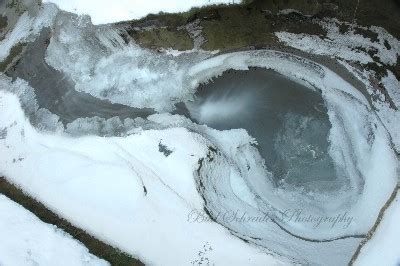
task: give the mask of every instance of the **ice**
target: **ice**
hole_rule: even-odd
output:
[[[340,59],[339,61],[356,77],[365,84],[369,94],[377,100],[371,102],[377,110],[379,116],[386,128],[390,133],[393,142],[397,151],[400,151],[400,137],[398,132],[400,132],[400,113],[389,106],[389,99],[385,99],[385,95],[374,87],[371,81],[375,79],[377,75],[374,71],[363,68],[356,68],[352,63],[358,63],[365,64],[373,62],[377,57],[380,62],[389,65],[395,65],[400,54],[400,41],[395,38],[384,29],[380,27],[372,26],[368,28],[359,25],[342,22],[332,19],[314,20],[327,31],[327,38],[324,39],[314,35],[296,34],[285,32],[276,32],[275,34],[281,42],[301,50],[316,54],[331,56]],[[380,80],[395,104],[398,105],[398,81],[393,75],[390,70],[387,70],[388,75]],[[377,40],[371,40],[371,39],[355,33],[355,28],[369,30],[377,34]],[[343,34],[339,30],[340,25],[348,26],[349,30]],[[373,59],[367,52],[376,53]]]
[[[110,26],[104,26],[96,28],[86,18],[74,16],[70,17],[64,13],[64,17],[59,16],[55,32],[52,37],[47,51],[46,60],[48,64],[70,76],[75,83],[75,90],[86,92],[101,99],[108,99],[114,103],[119,103],[139,108],[152,108],[158,111],[169,111],[174,108],[174,104],[182,101],[186,98],[190,98],[195,88],[184,86],[184,73],[193,61],[197,61],[210,53],[200,52],[176,56],[164,54],[141,48],[133,43],[125,44],[122,38],[118,35],[118,31]]]
[[[110,265],[105,261],[100,259],[89,253],[88,249],[69,235],[52,225],[46,224],[31,213],[5,196],[0,194],[0,233],[2,241],[0,241],[0,265],[56,265],[74,266],[83,265]]]
[[[107,119],[96,117],[89,118],[79,118],[68,124],[66,126],[65,132],[73,136],[91,135],[110,136],[123,136],[127,134],[131,130],[140,126],[143,126],[144,123],[141,123],[140,119],[134,120],[129,118],[122,120],[118,117]]]
[[[32,41],[42,28],[47,27],[51,25],[58,11],[58,10],[55,6],[50,4],[51,5],[44,5],[38,10],[38,14],[32,15],[27,11],[20,16],[17,23],[11,31],[6,35],[4,39],[0,41],[0,61],[3,61],[8,55],[12,47],[21,42],[27,42]]]
[[[18,78],[14,81],[10,78],[4,75],[5,74],[0,74],[0,90],[3,90],[11,92],[18,96],[23,107],[26,115],[30,120],[39,129],[45,131],[58,132],[62,132],[64,128],[63,124],[59,121],[59,117],[48,110],[43,108],[39,108],[34,90],[26,81]]]
[[[336,257],[332,263],[347,262],[360,240],[357,236],[365,234],[377,217],[379,209],[386,200],[397,181],[396,171],[397,161],[390,146],[390,140],[380,121],[371,110],[365,96],[329,69],[303,58],[272,50],[262,50],[230,53],[212,57],[202,61],[197,56],[171,57],[160,54],[156,58],[176,66],[162,82],[151,88],[152,81],[140,81],[155,93],[150,102],[132,90],[115,89],[106,96],[115,101],[122,99],[132,105],[137,105],[141,100],[148,107],[170,106],[175,101],[164,94],[166,88],[159,84],[173,84],[175,92],[179,99],[190,99],[196,87],[229,69],[247,70],[250,66],[272,69],[315,90],[319,90],[327,103],[331,122],[333,126],[331,134],[331,153],[341,177],[349,185],[342,190],[324,194],[307,195],[300,191],[279,189],[274,186],[269,173],[263,168],[264,162],[254,145],[254,141],[244,130],[220,132],[197,126],[179,116],[154,115],[148,119],[167,129],[158,132],[145,130],[117,141],[112,138],[112,143],[129,141],[129,148],[126,143],[110,144],[108,139],[92,141],[92,137],[84,139],[90,143],[90,152],[82,155],[82,150],[74,151],[81,155],[64,157],[64,152],[53,154],[48,150],[43,151],[44,156],[40,162],[65,158],[72,162],[71,169],[64,169],[60,178],[67,180],[63,175],[85,178],[85,173],[79,165],[100,161],[102,166],[87,168],[91,174],[95,172],[101,182],[96,184],[94,191],[101,191],[93,197],[97,199],[106,191],[107,170],[103,166],[106,161],[113,161],[111,169],[120,176],[133,176],[137,181],[123,178],[114,189],[128,192],[125,187],[130,187],[131,193],[125,198],[113,198],[113,202],[130,207],[123,213],[136,213],[149,206],[141,198],[150,198],[153,185],[159,193],[158,201],[170,201],[173,206],[191,206],[203,210],[200,195],[206,198],[207,208],[212,214],[239,209],[256,216],[266,213],[279,216],[286,209],[302,209],[305,213],[320,217],[351,216],[345,223],[330,229],[331,224],[323,224],[317,228],[313,225],[284,220],[262,224],[229,223],[222,220],[217,220],[237,235],[273,252],[290,257],[297,262],[318,262],[320,256],[313,251],[318,247],[318,253]],[[142,259],[155,260],[148,248],[135,246],[125,239],[126,231],[132,232],[132,237],[142,231],[154,230],[154,226],[164,228],[158,223],[143,227],[158,216],[165,217],[169,224],[177,224],[185,230],[190,230],[182,221],[184,212],[190,212],[190,207],[184,210],[179,218],[171,218],[167,211],[177,211],[163,205],[164,211],[156,215],[155,210],[133,224],[127,224],[124,233],[119,229],[105,233],[99,231],[95,219],[82,222],[75,219],[82,213],[87,213],[89,209],[72,210],[62,202],[51,202],[42,191],[41,198],[48,206],[53,206],[65,216],[95,234]],[[153,60],[155,55],[146,50],[131,46],[117,51],[121,56],[135,52],[139,57],[146,55],[147,60]],[[207,155],[209,146],[214,146],[223,153],[213,154],[213,161],[205,161],[198,177],[192,175],[197,171],[199,160]],[[38,184],[48,184],[48,180],[38,181],[50,172],[48,165],[35,162],[33,167],[47,170],[37,171],[33,179]],[[68,189],[68,193],[90,191],[94,184],[81,181]],[[167,158],[158,148],[161,141],[173,152]],[[53,55],[47,58],[62,64],[72,57],[63,54],[62,61]],[[169,245],[179,250],[183,238],[177,238]],[[49,150],[59,149],[63,140],[55,139]],[[174,128],[187,128],[197,133],[176,133]],[[25,189],[36,196],[40,188],[31,185]],[[104,204],[107,213],[112,213],[116,216],[123,216],[108,205]],[[303,242],[302,237],[320,241],[344,238],[329,242]],[[180,152],[180,147],[184,147],[182,160],[170,161]],[[97,79],[117,68],[111,64],[108,72],[99,73]],[[172,263],[173,259],[167,252],[161,258]],[[189,62],[196,63],[185,71],[181,70]],[[61,67],[74,68],[75,61]],[[204,187],[197,194],[200,179]],[[177,176],[176,169],[181,169],[185,174]],[[149,134],[155,134],[156,138],[149,142]],[[199,148],[192,147],[198,140],[201,144]],[[79,67],[75,75],[79,85]],[[193,252],[195,244],[186,246]],[[248,186],[238,190],[238,184]],[[157,181],[150,186],[148,179]],[[6,176],[17,176],[9,171]],[[153,231],[154,238],[161,232]],[[188,142],[182,145],[184,135]],[[92,85],[84,88],[99,89]],[[384,163],[385,172],[379,170]],[[142,135],[139,141],[130,142]],[[162,166],[164,161],[168,161],[168,166]],[[192,156],[197,149],[200,154]],[[55,186],[48,189],[54,193]],[[91,209],[98,205],[92,202]],[[89,127],[94,124],[87,120]],[[152,237],[148,245],[153,245]],[[61,46],[57,51],[67,48]],[[113,92],[119,92],[116,98]],[[67,145],[69,151],[73,145]]]
[[[384,87],[387,91],[390,99],[386,99],[385,95],[374,87],[370,80],[376,73],[372,71],[363,70],[361,71],[348,63],[341,61],[339,62],[346,67],[349,71],[351,73],[366,86],[369,94],[376,99],[371,103],[376,109],[377,114],[384,125],[386,129],[390,134],[391,141],[392,141],[397,152],[400,152],[400,112],[394,109],[390,104],[389,100],[396,106],[400,105],[399,104],[397,92],[397,85],[399,81],[395,78],[393,74],[388,70],[388,75],[382,78],[381,81]]]
[[[231,209],[243,209],[257,216],[266,212],[279,214],[282,210],[293,209],[300,209],[317,217],[337,217],[345,215],[351,216],[344,227],[329,228],[329,223],[316,228],[311,224],[301,224],[290,221],[276,222],[295,235],[323,240],[331,238],[362,235],[373,225],[380,208],[386,201],[397,182],[397,172],[398,162],[395,154],[391,147],[391,140],[380,120],[371,110],[368,102],[362,94],[330,70],[302,59],[275,51],[256,51],[254,52],[240,52],[221,55],[204,61],[192,67],[189,71],[195,84],[206,81],[228,69],[246,69],[251,66],[269,68],[313,86],[320,90],[327,105],[332,128],[330,133],[331,155],[335,162],[338,174],[345,186],[341,190],[330,193],[304,195],[301,191],[277,190],[268,178],[269,173],[260,167],[263,163],[252,148],[247,145],[234,145],[238,150],[227,149],[222,158],[214,158],[207,163],[200,175],[205,188],[202,192],[207,200],[207,207],[211,213],[219,213]],[[256,243],[275,250],[279,253],[287,255],[285,249],[279,246],[289,241],[292,249],[298,249],[298,256],[312,262],[314,254],[302,244],[296,243],[297,239],[279,240],[283,235],[277,236],[272,233],[277,230],[274,226],[245,226],[238,223],[230,223],[222,219],[218,221],[242,236],[252,236],[257,238]],[[256,196],[258,205],[256,209],[248,207],[247,193],[243,192],[243,200],[246,204],[237,200],[238,189],[230,188],[232,170],[243,177],[250,190]],[[319,244],[320,255],[340,243]],[[346,245],[340,244],[343,248],[343,258],[351,256]],[[225,150],[226,145],[220,144],[217,149]],[[214,139],[214,145],[220,141],[222,137]],[[239,167],[232,169],[227,165],[233,165]],[[377,172],[384,165],[385,171]]]

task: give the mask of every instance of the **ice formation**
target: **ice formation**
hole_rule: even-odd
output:
[[[0,60],[3,61],[8,55],[12,47],[21,42],[26,42],[34,40],[35,36],[45,27],[48,27],[52,25],[56,14],[57,14],[58,10],[54,5],[44,5],[42,9],[36,10],[37,14],[31,14],[27,11],[22,14],[19,18],[16,25],[12,31],[8,32],[4,39],[0,41]]]
[[[203,246],[210,246],[206,258],[216,264],[254,264],[321,263],[321,257],[330,257],[332,265],[347,263],[361,240],[376,221],[378,213],[398,184],[398,161],[394,148],[400,141],[395,130],[399,115],[382,102],[371,104],[364,94],[328,68],[303,57],[274,50],[246,51],[215,55],[210,52],[196,50],[183,53],[159,53],[142,48],[132,42],[128,43],[120,36],[122,30],[109,25],[93,26],[88,17],[59,12],[45,20],[53,31],[46,53],[45,62],[72,80],[74,89],[113,102],[140,108],[151,108],[159,112],[144,119],[131,119],[83,117],[64,125],[48,110],[39,107],[35,99],[35,89],[21,79],[12,80],[2,75],[0,81],[0,173],[58,214],[102,240],[121,249],[147,263],[162,265],[186,264],[197,259],[196,255]],[[272,175],[257,149],[257,141],[243,129],[221,131],[195,123],[183,116],[166,113],[174,110],[176,104],[192,100],[197,87],[230,69],[247,70],[251,67],[271,69],[322,94],[331,124],[329,154],[334,161],[340,189],[324,193],[306,193],[298,189],[287,189],[272,182]],[[312,37],[278,33],[280,40],[309,52],[337,56],[344,60],[358,60],[362,63],[369,63],[372,58],[353,50],[356,46],[349,44],[347,55],[340,57],[336,48]],[[384,81],[397,105],[396,78],[389,74]],[[389,50],[380,50],[379,56],[384,63],[391,64],[397,49]],[[293,217],[297,209],[314,218],[312,222],[296,221]],[[204,106],[199,115],[210,117],[218,111],[218,105]],[[27,15],[23,15],[12,32],[25,32]],[[264,222],[244,222],[239,219],[240,214],[252,217],[266,217]],[[247,107],[233,102],[226,117]],[[370,89],[368,81],[345,61],[345,65]],[[367,48],[367,40],[356,38],[356,44]],[[34,41],[34,38],[14,37],[15,41]],[[10,44],[2,41],[1,48],[9,51]],[[343,39],[334,38],[343,47]],[[43,10],[54,7],[45,4]],[[384,39],[390,39],[387,33],[383,33]],[[392,40],[393,47],[399,44]]]
[[[366,64],[374,61],[373,56],[378,59],[380,64],[394,65],[400,54],[400,41],[395,38],[382,28],[374,26],[367,28],[357,25],[338,21],[334,19],[314,20],[327,31],[327,38],[323,38],[313,35],[297,34],[285,32],[276,32],[275,35],[285,44],[310,53],[330,56],[337,59],[366,86],[369,94],[373,97],[378,99],[372,102],[373,106],[378,110],[379,116],[385,126],[389,131],[391,135],[397,151],[400,151],[399,133],[400,131],[400,113],[393,109],[384,95],[375,89],[372,81],[377,74],[372,70],[368,70],[353,65],[352,63]],[[396,106],[400,105],[397,89],[398,81],[388,68],[387,75],[381,81]],[[356,27],[376,33],[377,37],[376,42],[370,39],[354,32]],[[346,26],[350,28],[346,33],[340,33],[339,26]]]

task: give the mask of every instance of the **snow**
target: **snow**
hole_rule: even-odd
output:
[[[76,144],[63,144],[66,140],[55,138],[52,145],[47,144],[53,139],[49,135],[44,146],[49,150],[42,150],[28,166],[37,169],[32,177],[20,184],[30,184],[26,188],[32,195],[39,195],[43,201],[67,218],[108,242],[146,261],[157,263],[152,252],[144,246],[137,247],[125,239],[126,235],[150,238],[147,246],[153,246],[156,236],[164,233],[152,227],[165,228],[161,224],[168,220],[168,230],[179,236],[172,228],[181,227],[184,233],[192,230],[182,225],[183,216],[170,218],[170,206],[163,205],[165,201],[171,202],[172,206],[188,205],[202,211],[204,203],[196,189],[198,180],[202,180],[204,187],[200,192],[207,200],[207,208],[215,213],[236,209],[241,209],[256,216],[266,212],[296,208],[300,208],[318,217],[341,215],[345,211],[355,219],[346,228],[338,227],[327,231],[327,225],[315,228],[310,224],[304,224],[282,221],[278,224],[295,235],[321,240],[366,233],[376,219],[379,210],[397,182],[396,170],[397,162],[390,144],[389,138],[379,120],[372,112],[364,95],[329,69],[304,58],[272,50],[246,51],[219,55],[203,60],[206,55],[196,53],[172,56],[150,52],[134,45],[117,48],[109,47],[105,38],[103,46],[109,48],[105,57],[119,57],[94,76],[85,61],[91,66],[97,67],[92,58],[101,57],[90,42],[80,42],[78,37],[70,39],[73,27],[67,26],[67,32],[62,24],[69,22],[61,21],[58,37],[55,33],[48,49],[47,59],[78,81],[78,87],[87,90],[97,96],[102,94],[102,80],[107,76],[113,77],[113,89],[104,97],[116,102],[121,100],[133,106],[155,107],[161,110],[178,101],[190,99],[198,84],[207,81],[229,69],[247,70],[250,66],[272,69],[313,89],[320,90],[327,104],[332,125],[331,136],[331,153],[344,177],[349,179],[350,186],[343,190],[330,194],[307,196],[298,191],[286,191],[277,189],[271,182],[257,149],[250,145],[255,141],[244,131],[219,132],[197,126],[176,116],[157,115],[147,118],[159,126],[151,126],[153,130],[134,130],[132,135],[122,138],[95,138],[73,139],[73,143],[84,141],[83,148],[71,151]],[[317,263],[319,256],[315,252],[317,246],[319,254],[336,257],[331,263],[346,262],[360,240],[353,238],[323,243],[305,245],[303,241],[291,236],[272,223],[262,225],[218,222],[259,246],[304,263],[311,262]],[[45,177],[51,175],[49,165],[60,165],[53,160],[72,162],[55,175],[71,184],[69,197],[76,198],[79,191],[82,196],[94,186],[93,198],[97,199],[108,192],[108,168],[119,175],[113,190],[123,192],[126,196],[116,196],[110,200],[128,208],[119,212],[106,202],[101,204],[105,211],[99,217],[111,214],[115,217],[124,217],[125,213],[146,213],[144,219],[128,225],[105,232],[99,230],[97,219],[76,220],[80,213],[89,212],[78,204],[79,210],[71,210],[63,201],[51,202],[40,188],[46,184],[50,193],[63,193]],[[105,123],[114,123],[96,119],[81,119],[66,126],[68,132],[82,130],[94,133]],[[224,153],[204,167],[199,177],[195,175],[200,159],[206,157],[209,145],[214,145]],[[148,72],[145,76],[154,78],[138,80],[125,80],[123,70],[133,68]],[[159,193],[157,212],[141,198],[149,198],[154,187]],[[160,141],[173,153],[166,158],[158,149]],[[95,173],[100,182],[94,184],[80,180]],[[21,171],[21,165],[5,175],[15,182],[19,180],[13,171]],[[158,258],[173,263],[172,252],[166,251],[165,255]],[[179,249],[182,238],[177,237],[169,246]],[[138,87],[123,89],[131,82],[137,82]],[[186,248],[193,254],[195,248],[187,243]],[[162,222],[148,223],[161,217],[166,217]],[[75,176],[81,181],[68,181],[70,176]],[[108,28],[103,28],[107,35],[114,36]],[[148,180],[160,180],[149,187]],[[206,240],[214,247],[217,240]],[[89,83],[85,83],[86,76],[79,73],[87,73]],[[99,209],[93,202],[90,209]],[[83,23],[90,31],[91,24]],[[144,233],[152,230],[152,237]],[[13,167],[5,166],[5,170],[10,171]],[[133,58],[126,60],[127,56],[133,54]],[[237,189],[245,183],[248,187]],[[168,75],[162,74],[168,68]],[[252,166],[248,172],[246,165]],[[189,213],[190,207],[183,211]]]
[[[354,265],[359,266],[377,266],[381,265],[394,266],[398,266],[400,262],[400,195],[398,192],[394,201],[393,201],[385,212],[382,219],[379,224],[377,229],[370,240],[363,246],[359,255]]]
[[[397,58],[400,54],[400,41],[395,38],[384,29],[380,27],[375,26],[368,28],[344,22],[340,22],[335,19],[330,19],[316,20],[315,18],[314,22],[322,27],[326,32],[326,37],[322,38],[316,35],[298,34],[286,32],[276,32],[275,34],[281,42],[301,50],[315,54],[319,54],[331,56],[349,61],[359,62],[365,64],[373,62],[373,58],[366,52],[371,52],[375,53],[382,63],[393,65],[397,64]],[[355,32],[356,27],[366,30],[369,30],[377,34],[377,41],[374,41],[369,38]],[[350,27],[348,31],[344,33],[340,32],[339,25]],[[389,43],[390,48],[386,47],[385,42]]]
[[[41,221],[31,213],[5,196],[0,194],[0,234],[1,238],[0,245],[0,265],[63,265],[67,266],[90,265],[110,265],[105,261],[100,259],[89,253],[88,249],[69,235],[52,225],[47,224]]]
[[[107,0],[87,0],[83,1],[79,0],[44,0],[45,3],[55,3],[61,9],[70,12],[82,15],[83,14],[90,15],[94,25],[103,24],[129,20],[139,19],[149,14],[156,14],[160,12],[173,13],[180,12],[184,12],[194,7],[199,7],[207,5],[222,4],[230,4],[236,2],[231,0],[171,0],[167,1],[163,0],[154,0],[150,1],[146,0],[116,0],[111,3]],[[238,4],[239,0],[236,1]]]
[[[91,136],[76,138],[37,132],[27,121],[18,102],[18,97],[0,90],[0,128],[6,132],[0,142],[0,173],[59,215],[98,238],[138,258],[145,263],[159,265],[185,265],[196,259],[198,253],[207,242],[214,249],[208,253],[208,258],[212,263],[238,265],[250,264],[257,265],[281,265],[289,262],[285,259],[265,253],[260,249],[250,245],[233,236],[223,227],[213,222],[195,223],[188,222],[188,215],[193,209],[203,210],[203,201],[197,191],[194,175],[199,159],[206,155],[209,143],[200,135],[180,127],[161,130],[147,130],[122,138],[114,137],[106,138]],[[159,149],[160,142],[173,152],[167,158]]]
[[[159,113],[144,120],[88,118],[80,118],[64,126],[58,121],[58,117],[37,105],[32,88],[23,80],[0,77],[0,89],[13,93],[0,92],[0,173],[55,212],[103,241],[121,249],[149,264],[162,265],[184,265],[195,261],[200,250],[210,245],[206,258],[212,263],[239,265],[255,264],[318,263],[323,256],[332,258],[327,264],[346,264],[361,240],[353,235],[365,234],[376,220],[379,211],[398,182],[398,161],[391,145],[400,141],[394,131],[399,115],[382,102],[374,102],[375,112],[363,94],[328,68],[301,57],[273,50],[244,51],[218,55],[199,50],[177,53],[173,51],[157,52],[142,48],[134,43],[125,44],[118,31],[110,25],[93,26],[89,18],[58,12],[45,60],[51,66],[62,72],[75,83],[75,89],[112,102],[140,108],[153,108]],[[255,141],[244,129],[220,131],[197,125],[182,116],[163,113],[173,110],[175,103],[191,100],[198,85],[211,80],[229,69],[246,70],[250,67],[260,67],[274,70],[321,93],[326,103],[332,128],[329,137],[331,145],[329,152],[346,187],[331,193],[306,195],[300,191],[279,189],[271,181],[271,177],[255,145]],[[353,32],[340,37],[335,20],[322,22],[330,39],[287,33],[277,33],[278,38],[287,44],[306,51],[364,63],[371,62],[372,58],[361,49],[382,49],[377,55],[383,63],[393,64],[393,58],[398,55],[398,42],[379,28],[372,29],[381,32],[376,43]],[[213,214],[238,209],[255,216],[298,208],[318,217],[335,216],[345,212],[353,218],[347,226],[330,229],[325,225],[316,228],[311,225],[284,220],[261,224],[246,224],[221,220],[216,217],[217,222],[192,223],[188,222],[188,214],[195,210],[203,213],[204,207]],[[393,99],[397,101],[396,79],[389,75],[383,81]],[[39,128],[33,128],[21,110],[20,102],[29,117]],[[212,117],[218,106],[206,107],[213,112],[202,114]],[[160,149],[160,144],[171,152],[167,157]],[[383,44],[386,39],[394,49],[386,49]],[[301,237],[321,241],[333,240],[326,242],[303,241]],[[23,25],[13,30],[25,32]],[[43,133],[42,128],[51,129],[51,133]],[[362,74],[359,79],[369,83]],[[70,136],[87,135],[78,138]],[[197,34],[198,28],[192,25]],[[235,236],[250,242],[246,243]]]
[[[345,228],[339,227],[334,230],[324,227],[316,228],[306,225],[281,222],[280,225],[293,234],[316,239],[328,239],[333,237],[363,234],[373,225],[380,208],[386,201],[397,182],[397,159],[391,147],[390,139],[385,128],[370,108],[367,100],[360,92],[327,68],[302,58],[275,51],[261,50],[230,53],[221,55],[202,61],[189,69],[188,75],[192,77],[192,85],[209,80],[229,69],[246,69],[250,66],[268,68],[306,84],[312,89],[320,89],[327,105],[329,117],[332,127],[330,134],[330,153],[335,162],[337,169],[350,184],[344,190],[336,191],[332,194],[313,195],[309,198],[296,191],[278,190],[268,180],[268,173],[259,166],[263,164],[251,148],[236,143],[237,150],[232,150],[230,145],[218,145],[219,149],[224,151],[229,163],[240,169],[230,169],[222,166],[224,159],[215,157],[211,165],[201,174],[208,206],[214,214],[236,208],[258,216],[261,210],[270,213],[288,209],[301,209],[317,217],[337,216],[345,212],[355,219]],[[231,223],[219,219],[218,221],[242,235],[256,237],[263,240],[255,241],[257,244],[272,248],[285,255],[290,255],[276,243],[284,234],[275,232],[280,230],[269,224],[255,226]],[[297,256],[309,262],[318,256],[311,251],[313,248],[287,236],[282,242],[290,243],[291,252],[298,251]],[[352,242],[348,241],[331,245],[324,243],[318,244],[319,256],[330,249],[342,250],[343,264],[346,259],[345,253],[352,249]],[[237,175],[241,175],[253,195],[257,198],[257,208],[248,207],[253,204],[247,189],[237,190]],[[224,138],[215,136],[214,144]],[[340,263],[336,257],[332,263]],[[239,197],[243,202],[237,201]]]
[[[389,133],[392,141],[397,152],[400,152],[400,112],[391,107],[389,102],[385,95],[384,95],[379,91],[375,89],[371,83],[371,79],[376,75],[373,71],[368,71],[364,69],[361,70],[344,61],[341,60],[340,63],[351,73],[360,81],[364,84],[368,92],[371,96],[376,99],[371,104],[376,108],[376,112]],[[396,107],[400,105],[399,97],[398,92],[398,88],[399,82],[390,70],[387,69],[388,75],[384,77],[380,80],[387,92],[390,98],[390,100]]]
[[[279,224],[294,234],[317,239],[366,233],[376,220],[380,207],[384,204],[397,182],[397,160],[390,146],[384,130],[365,105],[351,97],[346,93],[326,88],[325,97],[329,104],[331,121],[334,126],[331,136],[337,165],[344,168],[346,178],[350,179],[350,186],[344,191],[336,191],[331,194],[317,195],[308,199],[303,195],[287,190],[281,192],[268,183],[268,174],[260,167],[263,163],[255,148],[248,144],[255,141],[242,130],[219,131],[206,129],[208,139],[213,142],[219,152],[212,155],[210,159],[204,162],[200,175],[203,187],[200,192],[205,196],[207,209],[219,217],[218,222],[232,229],[238,236],[287,256],[292,256],[300,263],[319,263],[321,256],[333,258],[327,264],[337,265],[347,263],[361,240],[356,238],[317,243],[305,242],[283,232],[274,223],[260,224],[251,224],[227,221],[220,214],[230,210],[238,210],[254,217],[261,217],[265,211],[273,215],[276,211],[264,205],[260,197],[278,210],[300,209],[317,217],[331,217],[346,214],[350,219],[345,227],[340,225],[334,228],[327,229],[330,225],[323,225],[319,228],[309,228],[305,224],[283,222]],[[178,124],[179,119],[173,122],[167,116],[156,115],[148,118],[156,122]],[[221,60],[219,68],[230,67],[225,60]],[[372,129],[370,124],[376,124],[378,130]],[[375,141],[371,141],[368,136],[375,135]],[[205,68],[198,67],[195,71],[205,71]],[[340,84],[331,79],[332,84]],[[345,128],[348,133],[341,132]],[[321,208],[326,209],[320,214]],[[317,209],[312,209],[315,204]],[[216,63],[212,66],[217,67]]]
[[[385,86],[390,98],[396,106],[398,108],[400,108],[400,89],[399,91],[400,85],[400,81],[397,80],[393,73],[389,70],[387,70],[388,74],[388,75],[382,78],[382,82]]]

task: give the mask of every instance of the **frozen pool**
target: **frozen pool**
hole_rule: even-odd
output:
[[[200,86],[196,95],[195,101],[187,103],[191,117],[198,122],[220,130],[227,130],[237,128],[245,128],[257,141],[259,150],[265,161],[267,168],[272,172],[276,185],[290,185],[302,187],[306,190],[326,190],[338,189],[340,185],[335,180],[335,171],[332,160],[328,153],[329,143],[328,138],[330,127],[329,117],[320,92],[313,90],[274,71],[257,68],[246,71],[228,71],[211,82]]]

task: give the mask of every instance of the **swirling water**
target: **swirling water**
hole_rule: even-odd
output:
[[[309,191],[318,190],[337,189],[341,185],[334,181],[336,175],[332,160],[328,153],[329,144],[328,137],[331,125],[323,99],[320,93],[292,80],[272,70],[254,68],[248,71],[228,71],[211,82],[200,86],[195,101],[187,103],[192,118],[215,129],[224,130],[236,128],[245,128],[250,135],[256,139],[258,148],[265,161],[266,167],[272,172],[276,185],[284,185],[295,186]]]

